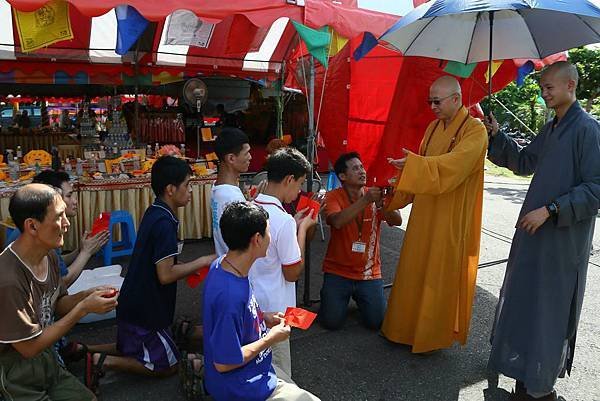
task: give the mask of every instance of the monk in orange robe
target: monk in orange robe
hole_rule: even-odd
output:
[[[412,203],[412,209],[382,330],[383,335],[391,341],[412,346],[412,353],[422,353],[450,347],[456,341],[465,345],[469,329],[479,256],[482,210],[484,165],[488,141],[486,129],[480,121],[470,116],[467,109],[462,105],[461,87],[455,78],[445,75],[431,85],[429,103],[437,118],[427,127],[418,155],[403,149],[405,158],[388,161],[400,170],[395,193],[387,210],[398,209]]]

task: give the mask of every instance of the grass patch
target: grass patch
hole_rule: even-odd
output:
[[[516,175],[508,169],[501,167],[497,166],[488,160],[486,158],[485,163],[485,174],[495,176],[504,177],[523,180],[530,180],[532,176],[520,176]]]

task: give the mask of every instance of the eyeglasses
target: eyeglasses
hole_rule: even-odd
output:
[[[437,99],[428,99],[427,102],[429,105],[430,107],[432,104],[438,106],[442,103],[442,101],[451,97],[457,94],[458,93],[453,93],[445,97]]]

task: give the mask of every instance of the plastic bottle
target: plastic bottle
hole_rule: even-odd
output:
[[[20,162],[21,158],[22,160],[23,155],[21,146],[19,145],[18,147],[17,145],[16,156]]]
[[[14,157],[11,162],[9,162],[10,166],[9,169],[9,173],[11,180],[16,181],[18,181],[20,177],[20,165],[17,157]]]
[[[151,158],[153,154],[152,149],[152,147],[149,143],[146,148],[146,156],[147,158]]]
[[[65,166],[64,167],[67,174],[71,175],[72,171],[72,168],[71,163],[69,158],[66,158],[65,162]]]
[[[180,144],[180,148],[181,156],[184,157],[185,157],[186,150],[185,145],[186,144]]]
[[[61,166],[61,162],[57,147],[53,146],[51,151],[52,157],[51,166],[54,171],[58,171],[59,170]]]
[[[119,156],[119,150],[118,145],[115,141],[115,143],[113,143],[113,147],[112,150],[113,154],[117,157]]]
[[[79,176],[82,176],[83,174],[83,163],[81,159],[79,158],[77,158],[76,170],[76,174]]]
[[[154,153],[157,158],[159,157],[159,143],[157,142],[156,141],[155,146]]]

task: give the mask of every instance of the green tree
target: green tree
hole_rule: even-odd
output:
[[[507,108],[534,132],[538,132],[539,128],[544,124],[546,113],[545,105],[539,101],[540,92],[538,82],[538,73],[527,76],[523,84],[520,88],[513,82],[495,95],[495,98]],[[518,131],[523,133],[528,136],[531,134],[526,128],[513,117],[510,113],[500,106],[494,106],[494,112],[499,122],[510,131]]]
[[[581,100],[588,112],[594,112],[594,103],[600,94],[600,51],[596,49],[583,47],[581,48],[573,49],[569,51],[569,60],[577,67],[580,77],[577,93],[577,97]]]

